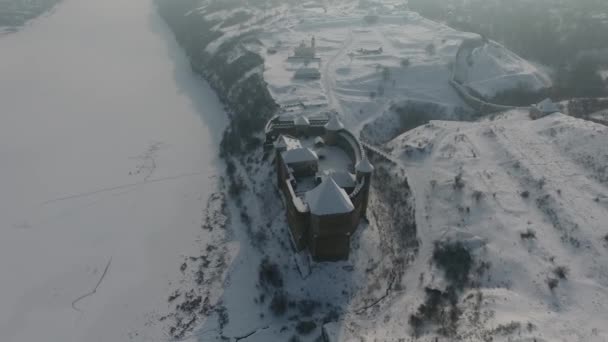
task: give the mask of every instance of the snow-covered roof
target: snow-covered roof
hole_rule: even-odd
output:
[[[331,119],[328,122],[325,126],[325,129],[331,131],[338,131],[344,129],[344,126],[337,116],[338,115],[332,115]]]
[[[556,104],[549,98],[547,98],[541,102],[536,105],[536,108],[540,110],[541,112],[549,114],[555,113],[560,111],[560,110]]]
[[[275,148],[279,149],[283,148],[288,150],[291,149],[302,148],[301,144],[299,140],[294,138],[282,135],[280,135],[274,144]]]
[[[314,189],[306,193],[305,199],[308,204],[311,214],[319,216],[341,214],[352,212],[354,210],[354,206],[344,189],[340,188],[331,177],[326,177],[321,184]]]
[[[309,148],[303,148],[299,147],[301,148],[290,149],[282,153],[282,157],[285,163],[289,164],[305,162],[314,161],[318,161],[318,157],[316,153]]]
[[[306,126],[310,125],[310,124],[309,120],[305,117],[304,116],[300,116],[295,119],[294,124],[297,126]]]
[[[316,137],[314,140],[315,145],[324,145],[325,143],[324,139],[321,137]]]
[[[355,167],[356,171],[364,173],[369,173],[373,172],[374,168],[374,167],[369,161],[366,157],[361,160],[361,161],[357,163]]]
[[[354,175],[347,171],[335,171],[331,170],[333,171],[328,171],[324,172],[325,175],[330,177],[342,188],[356,187],[356,178]]]

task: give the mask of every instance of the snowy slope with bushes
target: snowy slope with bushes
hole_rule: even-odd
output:
[[[403,162],[414,190],[421,249],[417,261],[408,271],[410,292],[401,298],[400,307],[409,307],[400,314],[410,314],[410,326],[422,336],[446,335],[457,336],[463,340],[526,341],[605,341],[608,337],[604,322],[608,319],[608,251],[606,167],[608,160],[606,148],[608,130],[605,126],[557,114],[535,121],[528,121],[526,113],[514,111],[476,123],[435,121],[407,133],[388,144],[394,156]],[[448,269],[442,271],[441,246],[452,246],[449,256],[460,261],[456,264],[447,261]],[[429,306],[442,304],[446,295],[457,310],[447,309],[447,318],[441,315],[444,309],[430,310]]]

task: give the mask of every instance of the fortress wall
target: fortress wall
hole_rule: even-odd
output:
[[[287,209],[287,220],[293,240],[297,250],[299,251],[304,249],[308,243],[308,239],[310,223],[310,212],[301,212],[296,206],[293,201],[296,195],[288,180],[283,182]]]

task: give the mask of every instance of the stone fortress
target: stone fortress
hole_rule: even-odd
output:
[[[294,246],[299,252],[307,248],[314,261],[334,261],[348,259],[350,250],[350,240],[357,228],[361,219],[365,217],[368,203],[371,178],[374,168],[368,159],[365,150],[357,138],[343,126],[336,115],[307,118],[303,116],[288,119],[277,116],[269,121],[266,127],[266,146],[274,150],[278,185],[286,207],[287,218]]]

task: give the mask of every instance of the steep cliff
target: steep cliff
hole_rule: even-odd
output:
[[[206,3],[195,0],[156,0],[160,15],[172,30],[176,39],[189,56],[193,70],[203,76],[214,89],[227,108],[231,116],[230,128],[226,131],[222,144],[222,154],[238,154],[259,144],[260,140],[254,137],[261,130],[268,119],[274,114],[278,107],[268,91],[262,74],[264,61],[257,52],[261,46],[254,36],[257,31],[255,22],[265,19],[257,14],[255,5],[250,11],[238,10],[240,2],[234,1],[210,2]]]

